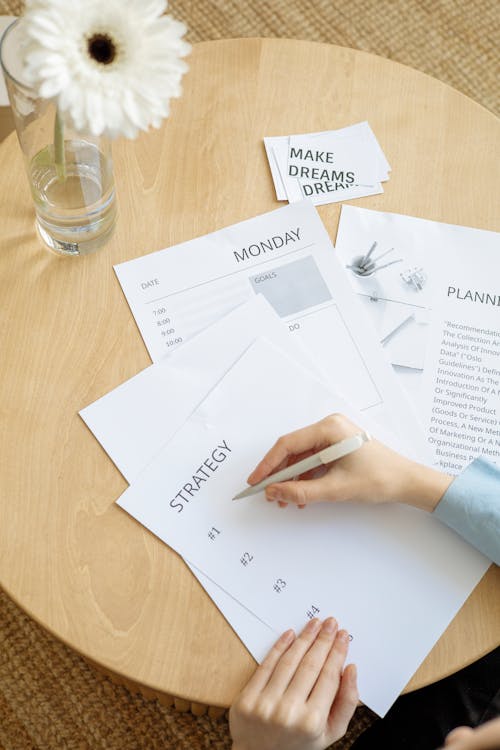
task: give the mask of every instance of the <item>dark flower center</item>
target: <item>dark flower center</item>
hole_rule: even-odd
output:
[[[88,52],[91,58],[100,64],[107,65],[113,62],[117,53],[117,49],[114,42],[107,34],[95,33],[87,40]]]

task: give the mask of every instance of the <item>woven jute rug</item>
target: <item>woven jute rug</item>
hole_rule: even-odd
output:
[[[70,649],[49,635],[28,617],[0,590],[0,750],[145,750],[173,748],[177,750],[228,750],[231,746],[226,715],[217,719],[184,713],[132,693],[124,687],[115,684]],[[355,739],[373,720],[373,714],[365,708],[359,708],[344,739],[335,745],[336,750],[347,750]]]
[[[190,42],[221,38],[252,36],[285,37],[327,42],[365,50],[409,65],[436,77],[453,86],[496,113],[500,113],[500,59],[495,41],[500,37],[500,14],[497,0],[328,0],[173,0],[170,5],[171,14],[187,22]],[[195,717],[134,694],[114,683],[44,631],[24,614],[4,593],[0,591],[0,750],[129,750],[165,748],[196,750],[203,748],[227,749],[231,747],[226,718]],[[335,746],[339,750],[347,750],[357,735],[373,721],[372,713],[362,707],[356,713],[347,736]],[[0,0],[0,14],[20,14],[23,4],[17,0]]]
[[[168,6],[172,15],[184,21],[189,27],[188,39],[192,42],[221,38],[256,36],[292,38],[326,42],[368,51],[411,66],[429,74],[453,86],[496,113],[500,114],[500,57],[498,49],[500,34],[499,0],[172,0]],[[19,14],[24,6],[22,0],[0,0],[0,14]]]

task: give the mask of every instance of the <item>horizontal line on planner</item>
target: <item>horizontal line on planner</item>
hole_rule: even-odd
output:
[[[394,303],[401,304],[406,306],[413,307],[421,309],[428,309],[428,306],[424,305],[420,305],[412,303],[399,300],[390,299],[390,298],[377,297],[373,300],[374,302],[381,301],[386,301]],[[370,299],[375,296],[370,294],[358,292],[359,296],[370,298]]]
[[[333,306],[337,306],[334,300],[325,304],[317,307],[313,310],[309,310],[309,311],[302,314],[289,319],[285,322],[292,322],[303,318],[313,314],[318,313],[328,308]],[[313,307],[310,304],[309,307]]]
[[[256,263],[250,267],[245,267],[232,272],[200,283],[162,296],[146,302],[145,304],[151,304],[162,300],[199,287],[246,271],[246,272],[250,271],[259,266],[288,256],[307,249],[313,246],[316,243],[311,243],[303,247],[295,249],[281,255],[277,258],[275,257]]]

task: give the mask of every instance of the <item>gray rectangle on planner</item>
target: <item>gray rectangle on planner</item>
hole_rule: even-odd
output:
[[[308,256],[297,260],[259,273],[248,278],[256,294],[262,293],[280,317],[286,317],[318,305],[332,299],[330,292],[312,256]]]

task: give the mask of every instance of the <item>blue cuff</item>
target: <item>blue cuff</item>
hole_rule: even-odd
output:
[[[500,468],[482,458],[478,458],[471,463],[452,483],[434,510],[434,515],[440,520],[453,529],[467,541],[500,566]]]

